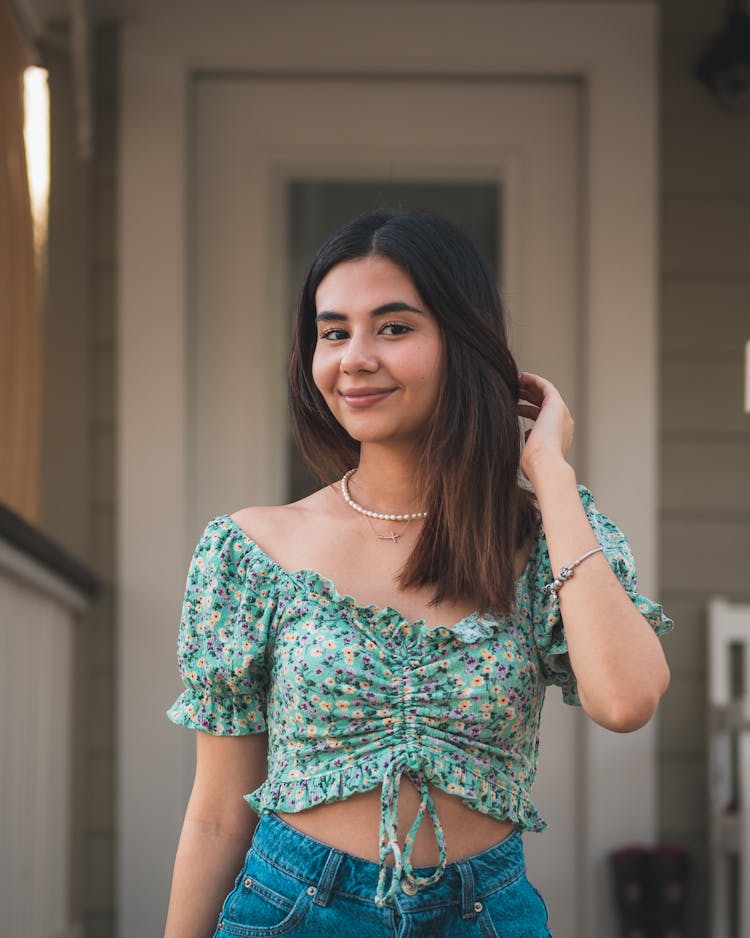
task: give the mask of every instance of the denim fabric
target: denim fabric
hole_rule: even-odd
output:
[[[526,877],[521,833],[517,830],[491,848],[447,865],[443,877],[432,885],[413,888],[406,880],[389,904],[378,907],[375,902],[379,863],[350,855],[303,834],[269,811],[261,816],[242,870],[224,903],[214,938],[257,938],[288,935],[298,938],[470,938],[552,938],[545,903]],[[436,867],[415,867],[414,874],[428,876]]]

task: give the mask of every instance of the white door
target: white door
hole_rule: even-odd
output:
[[[208,517],[248,504],[277,503],[290,499],[285,377],[291,302],[298,285],[297,225],[315,230],[316,218],[305,218],[292,196],[301,189],[320,202],[333,192],[339,201],[352,195],[352,216],[361,210],[362,192],[378,189],[385,201],[405,198],[439,210],[446,206],[423,204],[439,186],[466,212],[477,193],[497,229],[486,234],[510,313],[513,347],[521,367],[550,377],[562,390],[575,412],[580,399],[577,333],[579,246],[578,168],[579,91],[573,82],[505,82],[498,80],[306,80],[210,76],[193,80],[191,247],[190,407],[193,530],[197,536]],[[578,913],[581,806],[576,801],[579,714],[563,706],[555,689],[549,693],[543,724],[541,772],[533,794],[551,830],[525,837],[531,877],[546,894],[557,938],[576,938],[583,932]]]

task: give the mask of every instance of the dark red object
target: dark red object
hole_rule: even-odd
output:
[[[614,882],[615,900],[619,918],[621,938],[685,938],[685,917],[688,885],[691,866],[688,850],[680,845],[663,844],[652,847],[636,845],[623,847],[609,855]]]

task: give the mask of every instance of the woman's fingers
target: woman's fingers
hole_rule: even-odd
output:
[[[528,445],[524,450],[526,460],[530,459],[531,450],[549,452],[560,451],[564,458],[569,448],[573,433],[573,422],[572,417],[562,397],[554,384],[541,376],[527,372],[521,372],[519,376],[519,395],[518,412],[520,416],[534,421],[533,427],[523,432]]]
[[[541,406],[546,395],[555,390],[554,385],[546,379],[538,375],[526,372],[521,372],[519,376],[520,384],[520,398],[535,404]]]

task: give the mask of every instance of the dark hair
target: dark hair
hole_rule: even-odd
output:
[[[300,291],[290,361],[290,403],[294,432],[302,453],[324,483],[329,483],[359,462],[359,445],[334,418],[312,378],[312,361],[317,339],[315,293],[324,276],[340,262],[376,255],[396,263],[409,275],[423,301],[436,319],[442,334],[444,378],[434,414],[425,430],[416,486],[419,503],[429,512],[420,537],[399,575],[401,588],[434,586],[433,602],[471,600],[481,611],[507,615],[515,604],[515,550],[525,542],[538,520],[530,492],[519,485],[521,438],[517,410],[520,389],[518,369],[508,347],[504,311],[493,276],[471,239],[455,224],[428,212],[375,211],[363,214],[331,235],[315,256]]]

